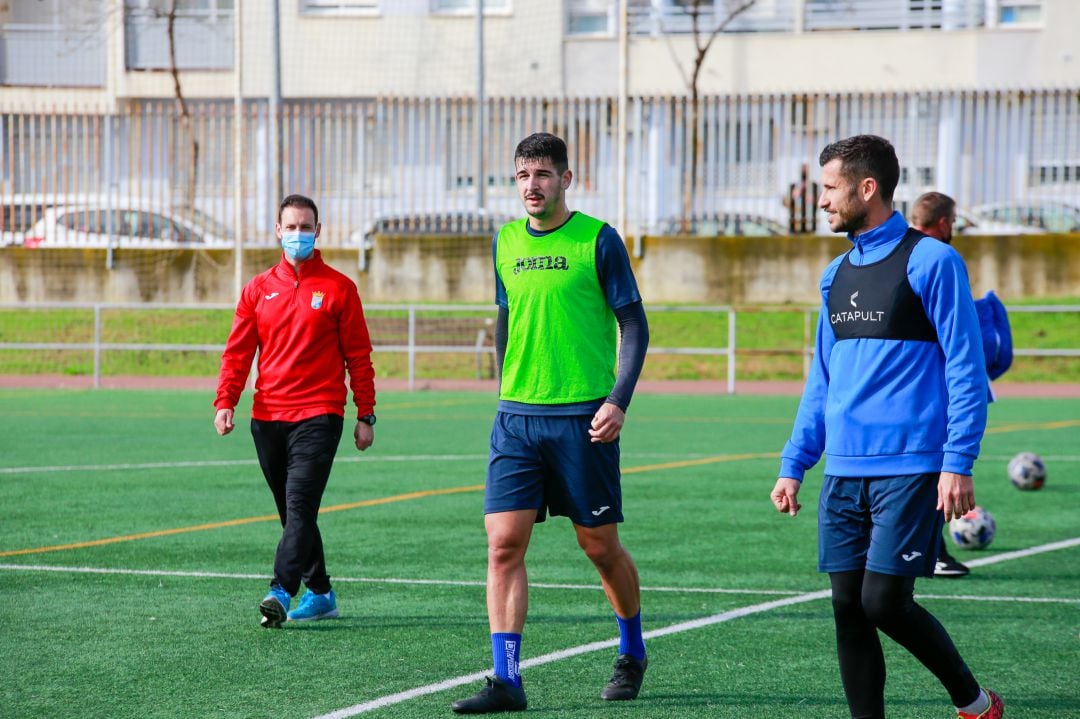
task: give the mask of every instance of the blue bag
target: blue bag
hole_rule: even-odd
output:
[[[1006,372],[1012,364],[1013,356],[1013,345],[1010,325],[1005,307],[995,293],[991,290],[981,299],[975,301],[980,326],[988,376],[992,380],[996,379]]]

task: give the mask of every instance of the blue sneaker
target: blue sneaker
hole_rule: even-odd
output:
[[[332,589],[325,594],[317,594],[309,589],[302,596],[297,608],[289,612],[287,616],[290,621],[309,621],[332,618],[337,618],[339,614],[336,605],[336,596]]]
[[[262,615],[261,625],[265,628],[279,628],[286,619],[292,598],[284,589],[277,585],[272,585],[269,592],[259,605],[259,609]]]

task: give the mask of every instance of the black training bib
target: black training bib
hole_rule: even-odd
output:
[[[833,279],[827,305],[829,320],[837,340],[868,338],[937,342],[937,333],[927,316],[921,301],[912,288],[907,276],[908,263],[913,249],[926,235],[914,229],[909,229],[904,238],[888,256],[878,262],[857,267],[850,262],[850,251],[843,259]]]

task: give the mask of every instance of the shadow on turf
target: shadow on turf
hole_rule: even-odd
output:
[[[637,701],[630,703],[597,703],[593,701],[576,702],[572,705],[562,701],[558,706],[529,708],[532,713],[560,714],[568,710],[587,711],[592,715],[599,716],[636,706],[644,712],[649,704],[661,708],[674,706],[707,708],[712,707],[759,709],[797,709],[803,712],[810,712],[809,716],[847,716],[847,705],[842,696],[796,698],[789,695],[769,695],[758,693],[751,695],[701,691],[690,693],[666,692],[650,692],[646,689]],[[938,699],[889,698],[885,707],[902,716],[915,717],[951,716],[952,707],[947,695],[943,694]],[[1014,714],[1020,709],[1041,710],[1071,710],[1076,708],[1069,698],[1048,696],[1036,697],[1025,695],[1021,704],[1007,704]]]
[[[638,699],[632,702],[600,702],[590,700],[568,703],[564,697],[554,706],[535,706],[534,702],[530,702],[530,714],[549,714],[556,715],[586,713],[591,716],[618,714],[632,710],[636,716],[649,716],[649,708],[668,711],[675,708],[697,709],[699,712],[710,708],[745,709],[749,712],[764,709],[771,710],[797,709],[809,716],[841,716],[847,714],[847,704],[842,698],[808,697],[799,698],[789,695],[772,695],[757,693],[752,695],[721,692],[698,691],[691,693],[667,692],[649,692],[646,688]]]
[[[1076,712],[1076,697],[1048,696],[1034,697],[1027,693],[1012,701],[1008,692],[1002,691],[1001,695],[1004,702],[1006,711],[1005,716],[1009,718],[1016,717],[1022,719],[1027,716],[1024,710],[1033,711],[1037,710],[1046,711]],[[919,717],[928,716],[949,716],[948,709],[952,708],[946,694],[940,701],[905,699],[894,699],[887,701],[886,709],[907,709],[911,712],[907,716]],[[1062,713],[1061,717],[1073,717],[1078,715]]]
[[[482,629],[486,634],[487,630],[486,618],[482,617],[476,621],[463,619],[459,617],[426,615],[409,617],[395,616],[391,619],[379,616],[347,615],[338,618],[300,622],[292,621],[285,622],[278,631],[343,631],[378,630],[404,628],[414,628],[421,625],[435,623],[446,629],[457,627]],[[258,628],[258,620],[252,625]]]

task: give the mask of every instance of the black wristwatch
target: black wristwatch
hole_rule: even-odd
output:
[[[370,426],[374,426],[376,423],[376,414],[368,414],[358,418],[358,421],[369,425]]]

